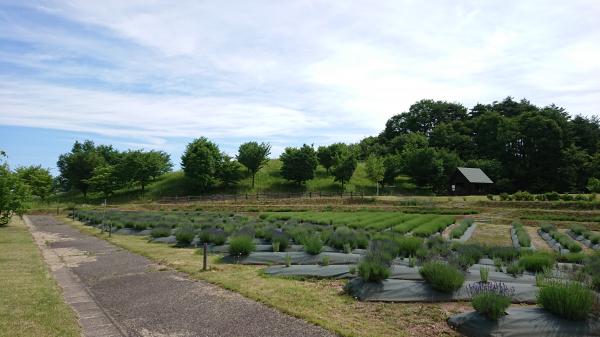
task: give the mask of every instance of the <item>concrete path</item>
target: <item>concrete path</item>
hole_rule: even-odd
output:
[[[61,223],[51,216],[29,216],[26,220],[46,260],[59,284],[63,289],[66,302],[72,306],[79,316],[84,335],[91,337],[118,336],[144,337],[233,336],[279,337],[296,336],[336,336],[330,332],[299,319],[294,318],[237,294],[204,282],[191,280],[181,273],[170,271],[160,271],[159,267],[147,259],[119,248],[103,240],[82,233],[70,226]]]

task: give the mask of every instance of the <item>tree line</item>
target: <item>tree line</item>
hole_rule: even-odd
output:
[[[407,111],[391,117],[379,135],[368,137],[355,144],[337,143],[316,148],[307,144],[297,147],[287,147],[279,157],[282,163],[280,175],[294,184],[301,185],[314,178],[317,166],[321,165],[334,181],[343,189],[353,176],[359,162],[363,162],[368,177],[376,187],[394,185],[397,178],[402,175],[410,177],[417,186],[438,193],[446,193],[449,178],[459,166],[480,167],[495,183],[496,192],[530,191],[536,193],[551,191],[566,192],[600,191],[600,122],[597,117],[570,116],[565,110],[557,106],[537,107],[526,100],[516,101],[509,97],[501,101],[488,104],[477,104],[469,110],[461,104],[443,101],[421,100],[412,105]],[[134,150],[119,151],[109,145],[96,145],[91,141],[75,142],[70,152],[60,155],[57,164],[61,175],[53,179],[48,170],[38,166],[20,167],[13,172],[27,187],[32,194],[44,200],[55,190],[79,190],[85,197],[90,190],[108,197],[122,187],[139,186],[143,194],[147,185],[172,169],[171,159],[166,152]],[[234,158],[220,150],[217,144],[202,136],[190,142],[181,158],[181,167],[188,182],[198,191],[205,192],[216,186],[235,186],[246,176],[251,177],[251,185],[254,189],[256,173],[265,166],[271,153],[271,144],[252,141],[241,144]]]

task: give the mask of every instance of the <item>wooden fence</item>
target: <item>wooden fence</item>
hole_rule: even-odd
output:
[[[272,199],[305,199],[328,198],[350,198],[348,199],[370,197],[361,192],[319,192],[281,192],[259,193],[224,194],[217,194],[194,196],[185,196],[163,197],[158,201],[165,203],[181,203],[199,201],[233,201]]]

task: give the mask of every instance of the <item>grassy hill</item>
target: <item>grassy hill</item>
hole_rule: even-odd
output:
[[[329,192],[341,192],[341,184],[333,181],[333,177],[327,174],[325,169],[319,165],[315,174],[315,178],[300,186],[281,177],[280,170],[282,164],[280,160],[272,159],[257,174],[255,182],[255,189],[251,188],[252,177],[248,174],[235,186],[227,188],[222,186],[215,186],[211,190],[202,192],[193,189],[189,181],[184,175],[182,171],[178,171],[166,174],[147,186],[145,198],[156,199],[167,196],[181,196],[206,194],[229,193],[286,192],[318,191]],[[350,182],[345,184],[344,188],[346,192],[352,192],[370,194],[375,194],[376,189],[374,184],[367,178],[364,163],[359,163],[355,172]],[[406,177],[401,176],[397,179],[394,187],[380,188],[380,194],[398,193],[402,192],[411,193],[416,192],[414,184]],[[141,190],[136,186],[120,189],[111,199],[111,202],[125,202],[140,198]],[[55,197],[59,201],[67,201],[80,202],[84,199],[79,192],[68,192]],[[88,196],[88,201],[101,201],[101,196],[91,192]]]

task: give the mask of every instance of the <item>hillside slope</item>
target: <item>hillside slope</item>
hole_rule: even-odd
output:
[[[303,185],[298,185],[282,178],[280,171],[282,163],[277,159],[271,159],[257,174],[255,182],[255,188],[251,188],[252,177],[244,171],[245,177],[235,186],[231,187],[215,186],[211,190],[202,192],[193,189],[192,185],[181,171],[172,172],[164,175],[154,182],[147,185],[145,198],[157,199],[167,196],[181,196],[207,194],[230,193],[285,192],[319,191],[328,192],[341,192],[341,184],[334,181],[332,176],[328,175],[323,167],[318,167],[314,178]],[[367,178],[364,163],[359,163],[355,172],[350,182],[345,184],[344,188],[346,192],[352,192],[370,194],[375,194],[376,189],[374,184]],[[415,187],[407,177],[399,177],[396,182],[395,187],[380,188],[380,194],[407,192],[415,192]],[[136,186],[120,189],[111,199],[111,202],[124,202],[140,198],[141,190]],[[69,192],[56,197],[59,201],[70,201],[79,202],[84,200],[79,193]],[[95,193],[89,193],[89,201],[100,200],[101,196]]]

